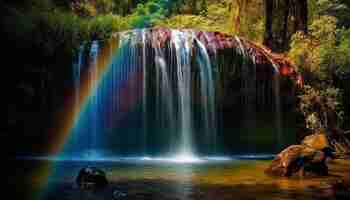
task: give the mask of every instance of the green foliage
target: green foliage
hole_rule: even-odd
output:
[[[93,17],[97,15],[97,11],[94,5],[89,2],[88,0],[83,0],[85,1],[76,1],[72,3],[72,8],[73,12],[79,16],[84,17]]]
[[[71,3],[71,8],[75,14],[76,14],[82,17],[92,17],[103,14],[108,14],[113,12],[115,6],[115,2],[111,0],[73,0]]]
[[[94,34],[96,38],[103,39],[109,38],[112,33],[128,29],[130,29],[130,26],[125,18],[116,15],[108,14],[106,15],[100,15],[90,20],[82,20],[83,24],[88,24],[83,28],[88,28],[88,38],[84,38],[87,40]]]
[[[337,35],[339,34],[339,30],[336,27],[336,18],[329,16],[321,16],[318,20],[314,20],[310,27],[310,34],[306,35],[300,32],[293,35],[291,45],[291,49],[289,52],[289,56],[295,63],[299,68],[300,71],[311,76],[308,78],[319,80],[324,80],[329,79],[333,71],[342,66],[334,66],[334,63],[331,63],[331,60],[338,59],[339,55],[337,54],[332,56],[330,53],[339,47],[339,43],[337,41]],[[342,44],[342,41],[339,42]]]
[[[115,2],[112,0],[95,0],[96,8],[98,12],[103,14],[112,13],[112,10],[113,12],[115,6]]]
[[[232,9],[231,10],[231,16],[232,32],[233,34],[242,36],[254,41],[262,42],[263,38],[264,30],[264,14],[263,16],[264,9],[263,0],[253,0],[249,1],[245,0],[232,0],[230,5]]]
[[[182,29],[186,28],[190,28],[199,29],[201,26],[204,30],[208,26],[207,22],[203,16],[193,15],[177,15],[163,21],[158,21],[156,24],[156,26],[160,27],[177,28]]]
[[[151,1],[146,4],[146,5],[148,13],[152,14],[158,12],[158,11],[160,8],[159,4],[158,4],[155,2]]]
[[[299,108],[305,118],[305,122],[308,128],[312,130],[323,128],[327,129],[339,126],[343,120],[343,108],[342,100],[343,96],[339,89],[334,87],[335,77],[344,72],[350,73],[350,30],[343,27],[345,19],[350,16],[348,11],[347,13],[341,12],[349,8],[341,0],[309,0],[309,7],[310,14],[309,33],[306,35],[299,32],[292,36],[291,48],[289,52],[289,56],[299,68],[299,72],[302,72],[304,77],[309,85],[303,88],[302,95],[299,96],[300,100]],[[346,91],[346,85],[343,85],[341,90]]]
[[[342,94],[339,89],[332,87],[327,87],[322,89],[318,89],[305,84],[302,91],[301,90],[302,94],[298,96],[300,100],[299,109],[305,118],[306,127],[312,130],[326,129],[338,127],[340,126],[343,120],[342,99]]]
[[[336,32],[339,39],[338,39],[336,44],[327,48],[328,47],[324,47],[321,51],[321,66],[322,68],[330,70],[330,72],[334,72],[335,74],[344,73],[342,72],[349,73],[350,71],[350,29],[341,29]]]
[[[21,45],[25,45],[27,47],[36,47],[45,56],[50,56],[54,54],[59,50],[60,51],[65,50],[67,54],[79,46],[82,41],[87,40],[91,40],[91,38],[97,38],[102,39],[110,37],[111,33],[128,29],[130,29],[130,25],[128,24],[128,20],[120,16],[110,14],[102,15],[91,18],[80,17],[70,12],[60,10],[60,9],[46,5],[43,7],[41,3],[40,6],[36,6],[29,10],[22,10],[14,8],[8,10],[9,14],[2,19],[3,29],[10,35]]]
[[[136,8],[132,14],[126,17],[128,18],[131,25],[135,28],[140,28],[149,27],[153,26],[156,22],[164,20],[166,15],[167,15],[167,11],[163,5],[163,0],[151,0],[153,1],[149,1],[144,4],[138,4]]]
[[[327,15],[336,17],[338,20],[338,26],[346,26],[348,29],[350,26],[350,1],[346,0],[309,0],[309,8],[310,19],[313,20],[318,18],[323,15]]]
[[[201,15],[197,15],[187,14],[176,15],[164,20],[157,20],[155,24],[156,27],[181,28],[180,29],[186,28],[191,29],[195,29],[205,31],[218,31],[224,33],[231,33],[230,27],[228,25],[228,20],[230,16],[230,11],[226,4],[216,3],[218,4],[212,3],[214,4],[209,5],[206,12]]]
[[[255,18],[253,22],[252,23],[248,23],[245,25],[243,25],[242,29],[240,34],[249,39],[253,41],[260,42],[264,41],[263,40],[264,26],[264,19],[262,18]]]

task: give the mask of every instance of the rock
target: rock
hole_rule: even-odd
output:
[[[328,168],[326,164],[326,158],[331,156],[331,151],[329,148],[325,148],[321,151],[317,150],[305,145],[292,145],[287,148],[277,155],[270,165],[265,171],[266,174],[276,176],[291,176],[295,175],[304,176],[321,176],[328,175]]]
[[[85,167],[80,170],[78,175],[76,179],[76,182],[81,189],[85,189],[100,188],[106,186],[108,183],[105,172],[95,167]]]
[[[113,200],[122,200],[127,199],[127,193],[119,190],[115,190],[114,192],[113,190]]]
[[[317,150],[321,150],[325,148],[330,146],[326,134],[321,132],[322,133],[318,133],[307,136],[303,139],[302,144],[310,147]]]

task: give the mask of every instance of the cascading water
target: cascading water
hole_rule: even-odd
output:
[[[146,52],[146,43],[147,37],[145,29],[142,29],[142,64],[143,82],[142,93],[143,97],[142,100],[143,106],[142,104],[143,120],[143,129],[142,142],[143,156],[146,156],[147,148],[146,139],[147,141],[147,71]]]
[[[83,59],[84,45],[81,45],[79,48],[78,58],[77,59],[77,63],[74,63],[73,65],[73,69],[74,87],[74,107],[77,108],[78,108],[80,101],[80,88],[81,72],[81,68],[83,64]],[[78,112],[76,109],[74,112]]]
[[[192,125],[191,90],[191,45],[191,39],[192,35],[187,32],[181,32],[176,30],[172,32],[171,37],[172,41],[170,42],[175,46],[172,50],[176,51],[172,54],[176,56],[176,61],[177,85],[178,89],[179,115],[178,117],[179,121],[179,131],[181,136],[181,140],[179,152],[180,155],[189,155],[193,154],[191,137],[192,135]]]
[[[81,46],[75,70],[75,84],[76,100],[78,105],[85,71],[91,93],[84,103],[76,120],[72,136],[74,143],[68,143],[64,153],[79,152],[89,152],[88,156],[93,157],[97,155],[90,152],[110,153],[116,156],[147,156],[170,155],[184,159],[189,159],[195,155],[216,155],[222,153],[222,135],[218,120],[219,112],[218,106],[226,94],[220,90],[226,87],[221,86],[222,74],[226,75],[226,69],[236,76],[239,75],[239,90],[235,91],[241,100],[239,105],[243,105],[244,114],[243,118],[251,118],[244,126],[250,127],[255,126],[254,121],[258,104],[265,105],[269,100],[272,94],[279,95],[278,91],[271,92],[273,81],[267,77],[277,76],[274,64],[257,65],[258,57],[238,38],[233,38],[228,43],[228,49],[232,49],[233,53],[230,60],[219,59],[226,45],[212,33],[205,33],[189,30],[143,29],[117,33],[116,39],[109,43],[94,41],[89,45]],[[281,112],[279,96],[275,100],[276,112]],[[102,48],[103,43],[109,44],[109,52]],[[277,130],[281,131],[281,123],[277,121]],[[85,49],[89,49],[88,59],[85,55]],[[263,80],[259,77],[259,73],[263,73]],[[105,57],[110,57],[109,62],[105,61]],[[267,70],[260,72],[264,65]],[[101,67],[104,61],[106,68]],[[117,49],[112,48],[116,43]]]
[[[212,144],[212,148],[209,150],[213,153],[215,153],[217,149],[216,144],[217,146],[217,128],[216,111],[215,96],[216,98],[215,89],[215,85],[213,75],[213,70],[210,57],[206,48],[196,37],[196,43],[198,46],[198,55],[196,58],[198,64],[200,68],[200,83],[202,84],[201,91],[201,101],[203,105],[203,116],[204,120],[203,121],[206,141],[205,142],[208,146]]]
[[[161,124],[167,126],[167,132],[170,136],[169,139],[175,139],[173,131],[175,130],[176,126],[174,106],[173,100],[174,96],[169,77],[168,72],[164,50],[161,48],[159,43],[156,43],[154,48],[155,52],[155,65],[157,72],[157,85],[159,86],[157,95],[157,99],[158,105],[162,106],[164,109],[162,113],[157,113],[158,119],[159,121],[159,116],[165,116],[161,118]],[[174,152],[174,148],[173,145],[169,145],[169,152]],[[159,106],[158,111],[162,110]],[[159,105],[159,102],[163,102],[161,103]]]
[[[92,133],[90,138],[88,138],[90,141],[89,147],[87,147],[91,150],[87,153],[92,154],[88,156],[94,157],[95,151],[93,150],[96,150],[100,148],[99,143],[100,138],[98,134],[99,128],[99,110],[101,105],[99,103],[99,96],[96,91],[91,97],[92,111],[89,113],[91,129]],[[97,80],[97,75],[98,71],[97,64],[98,53],[99,46],[97,41],[93,41],[91,47],[90,52],[90,56],[91,60],[90,63],[91,66],[89,70],[90,88],[95,88],[94,84]]]

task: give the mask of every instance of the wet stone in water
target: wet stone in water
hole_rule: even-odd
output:
[[[80,170],[78,175],[76,179],[76,182],[81,189],[92,189],[101,188],[107,185],[108,183],[105,172],[102,170],[95,167],[85,167]]]
[[[127,199],[127,193],[119,190],[114,190],[113,193],[113,200],[123,200]]]

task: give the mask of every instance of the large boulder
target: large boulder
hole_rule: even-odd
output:
[[[319,133],[313,134],[305,137],[302,142],[302,144],[310,147],[317,150],[321,150],[327,147],[330,147],[328,140],[328,139],[325,133],[321,132]]]
[[[78,175],[76,179],[76,182],[81,189],[87,189],[100,188],[106,186],[108,183],[105,172],[102,170],[95,167],[85,167],[80,170]]]
[[[296,175],[301,176],[321,176],[328,175],[328,168],[326,164],[326,159],[331,156],[331,151],[328,147],[323,149],[322,151],[315,149],[305,145],[292,145],[287,148],[277,155],[270,165],[265,171],[266,174],[276,176],[292,176]]]

